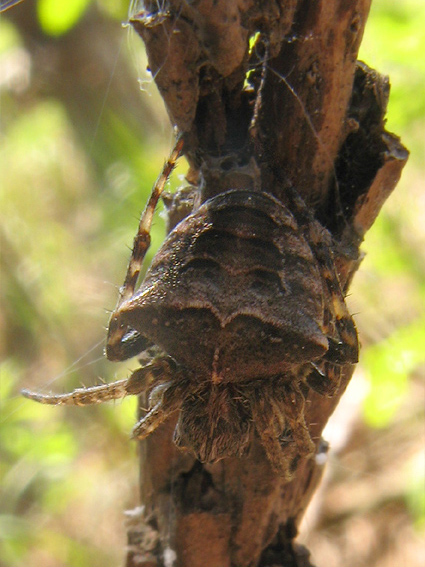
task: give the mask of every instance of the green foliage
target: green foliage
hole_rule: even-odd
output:
[[[369,252],[365,267],[370,264],[376,275],[375,288],[377,295],[374,299],[382,309],[397,310],[396,300],[403,311],[398,314],[402,325],[379,342],[365,347],[362,356],[362,362],[370,379],[370,391],[365,403],[365,416],[368,424],[382,427],[388,425],[396,410],[402,403],[408,392],[409,377],[424,362],[425,326],[425,260],[420,242],[423,234],[421,227],[421,211],[397,195],[403,190],[400,186],[396,191],[397,203],[393,208],[391,198],[367,237],[365,247]],[[411,161],[415,162],[424,151],[423,137],[417,138],[417,132],[424,123],[425,107],[425,64],[423,56],[425,49],[425,39],[422,29],[425,18],[425,3],[421,0],[409,0],[403,3],[392,1],[374,1],[359,57],[381,71],[390,74],[392,85],[388,114],[388,129],[404,133],[403,140],[409,148],[413,149]],[[415,174],[410,163],[404,175],[414,179]],[[361,290],[370,297],[370,290]],[[399,296],[391,297],[391,290]],[[392,304],[386,306],[385,301]]]
[[[68,0],[65,2],[59,2],[56,0],[37,0],[37,13],[40,25],[42,29],[47,35],[56,36],[60,36],[68,32],[74,28],[83,17],[90,5],[94,3],[94,0]],[[98,0],[99,7],[107,16],[125,21],[127,17],[128,7],[128,0]]]
[[[0,468],[0,563],[7,565],[19,565],[24,562],[31,545],[36,543],[38,538],[44,539],[48,530],[46,526],[34,524],[34,511],[39,516],[46,517],[57,512],[69,502],[73,493],[61,490],[53,501],[49,496],[50,492],[69,476],[77,451],[77,444],[73,434],[65,421],[58,420],[58,416],[48,415],[39,408],[31,407],[12,393],[23,368],[9,361],[1,366],[1,397],[2,401],[0,429],[1,433],[0,456],[2,464]]]
[[[388,110],[388,127],[390,131],[399,132],[405,132],[410,127],[414,128],[418,118],[425,116],[425,97],[423,85],[425,84],[425,36],[423,29],[425,18],[425,2],[421,0],[408,0],[401,2],[394,0],[375,0],[372,4],[370,15],[358,58],[365,60],[369,65],[390,77],[392,87]],[[410,150],[414,149],[409,145]]]
[[[59,2],[56,0],[37,0],[37,11],[40,24],[42,29],[46,34],[54,36],[59,36],[67,32],[75,26],[82,17],[93,0],[68,0],[65,2]]]
[[[389,75],[392,84],[387,119],[387,129],[401,135],[403,143],[411,150],[410,159],[399,185],[365,240],[366,258],[354,282],[353,295],[363,298],[356,305],[360,313],[358,317],[363,346],[361,364],[369,381],[369,390],[364,402],[364,418],[369,426],[390,431],[394,428],[407,427],[410,421],[422,428],[424,416],[423,399],[414,393],[422,390],[425,378],[425,277],[423,185],[425,145],[423,134],[425,127],[425,58],[425,37],[423,33],[425,18],[425,3],[421,0],[374,0],[359,57],[381,72]],[[405,499],[419,529],[425,528],[424,456],[419,444],[406,480]],[[412,439],[410,451],[416,446]]]
[[[387,427],[408,394],[409,379],[412,374],[421,364],[425,364],[425,318],[422,318],[408,325],[401,327],[385,340],[366,348],[362,356],[362,363],[366,370],[370,385],[370,390],[364,404],[364,415],[367,423],[373,427]]]
[[[101,10],[111,17],[124,21],[126,20],[130,2],[127,0],[98,0],[98,3]]]
[[[0,17],[0,54],[7,53],[7,51],[19,45],[20,41],[20,38],[16,28],[5,19]]]
[[[101,408],[47,408],[22,399],[18,391],[23,387],[63,390],[98,382],[99,377],[112,380],[116,371],[123,378],[131,369],[130,364],[114,367],[106,364],[103,355],[104,329],[109,316],[104,307],[112,308],[123,276],[128,254],[126,247],[132,240],[137,220],[166,152],[165,146],[156,156],[158,144],[151,144],[143,150],[144,143],[105,96],[113,90],[113,76],[99,87],[99,97],[104,99],[102,115],[91,117],[97,128],[84,145],[63,101],[37,92],[37,74],[31,78],[22,99],[13,84],[3,84],[1,123],[2,127],[0,215],[1,275],[0,357],[4,360],[0,372],[0,564],[10,567],[54,565],[60,567],[72,565],[97,567],[119,563],[123,541],[122,510],[136,500],[130,493],[136,481],[134,462],[135,447],[128,437],[135,418],[135,399]],[[17,73],[25,73],[25,67],[20,69],[22,43],[18,29],[5,18],[1,18],[0,49],[4,57],[10,56],[10,68]],[[155,242],[159,242],[165,231],[159,219],[155,225]],[[114,163],[99,150],[100,145],[117,158]],[[60,42],[59,27],[54,27],[55,41]],[[137,76],[133,76],[134,88],[137,92]],[[108,136],[107,144],[100,144],[104,135]],[[78,29],[75,19],[70,28]],[[56,8],[63,8],[60,2],[55,2]],[[86,78],[81,74],[82,88]]]

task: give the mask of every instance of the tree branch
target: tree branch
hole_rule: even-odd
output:
[[[371,1],[367,0],[277,1],[232,0],[200,0],[196,2],[169,1],[166,11],[158,12],[158,2],[145,2],[145,9],[130,20],[145,42],[151,69],[173,124],[185,134],[186,154],[191,166],[190,178],[198,180],[201,201],[228,188],[256,186],[283,198],[289,185],[296,188],[339,244],[336,262],[342,286],[346,291],[360,260],[359,246],[384,202],[397,183],[408,154],[396,137],[384,131],[384,117],[388,96],[388,81],[356,60]],[[229,458],[211,465],[202,465],[189,455],[178,452],[171,441],[175,423],[169,422],[140,444],[141,464],[141,496],[144,507],[130,518],[128,567],[172,565],[175,557],[179,567],[309,566],[308,553],[294,545],[299,523],[321,479],[327,448],[321,433],[351,378],[354,366],[346,365],[342,370],[341,385],[331,398],[309,391],[306,404],[306,422],[317,447],[315,458],[300,461],[295,479],[288,483],[271,468],[259,441],[254,437],[249,455],[245,459]],[[262,40],[252,52],[248,41],[260,32]],[[260,101],[259,116],[255,116],[256,101]]]

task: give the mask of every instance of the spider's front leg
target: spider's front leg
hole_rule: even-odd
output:
[[[135,290],[145,256],[149,248],[151,239],[150,234],[154,213],[166,183],[177,161],[183,150],[183,138],[179,137],[154,186],[149,200],[141,217],[137,233],[134,239],[132,252],[123,286],[121,288],[118,303],[111,317],[108,332],[106,350],[106,357],[112,361],[121,361],[135,356],[147,348],[151,343],[139,333],[129,327],[121,321],[120,312],[121,307],[134,295]]]
[[[123,398],[129,395],[138,395],[146,391],[156,382],[162,379],[164,375],[169,375],[169,364],[168,357],[163,357],[154,360],[149,364],[133,372],[129,378],[107,384],[103,384],[86,388],[79,388],[70,393],[54,395],[43,394],[26,390],[22,390],[22,395],[25,397],[43,404],[56,405],[64,405],[79,406],[92,405]]]

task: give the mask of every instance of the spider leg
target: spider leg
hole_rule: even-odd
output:
[[[335,394],[339,387],[341,382],[341,366],[336,364],[330,363],[326,361],[321,361],[318,363],[310,363],[310,371],[305,380],[309,387],[321,395],[331,397]]]
[[[308,238],[320,266],[327,293],[327,299],[326,303],[331,316],[334,321],[334,325],[330,324],[328,330],[329,350],[324,358],[336,364],[354,364],[358,362],[358,339],[355,325],[346,305],[342,289],[336,269],[333,252],[335,244],[330,233],[316,220],[312,211],[293,188],[288,188],[286,193],[292,210],[296,213],[297,220],[303,225],[308,233]]]
[[[166,358],[155,360],[151,363],[133,372],[129,378],[120,380],[112,383],[99,385],[87,388],[79,388],[70,393],[47,395],[27,390],[22,390],[21,394],[25,397],[43,404],[79,406],[92,405],[122,398],[129,395],[137,395],[145,391],[160,377],[165,373],[168,363]]]
[[[146,438],[164,422],[171,414],[180,409],[187,386],[186,382],[173,379],[154,388],[150,396],[150,402],[154,404],[143,418],[141,418],[132,431],[132,438],[141,440]]]
[[[310,234],[316,255],[321,267],[322,276],[326,286],[328,298],[326,305],[331,315],[329,324],[334,319],[334,329],[330,324],[328,334],[329,348],[327,353],[324,358],[336,364],[354,364],[358,362],[359,347],[356,327],[346,305],[341,286],[336,270],[332,251],[333,247],[331,235],[316,221],[310,226]]]
[[[129,263],[125,280],[120,292],[119,306],[134,294],[135,288],[144,258],[150,244],[150,232],[154,213],[158,202],[167,181],[183,149],[183,138],[179,137],[154,186],[150,198],[140,219],[138,231],[134,240],[132,254]]]
[[[128,334],[128,327],[119,323],[119,309],[123,303],[133,296],[147,250],[149,249],[151,239],[150,234],[154,213],[158,202],[167,181],[183,149],[183,137],[179,137],[154,186],[149,200],[141,217],[139,224],[138,231],[134,239],[132,252],[128,266],[124,283],[120,290],[118,303],[111,317],[108,332],[106,352],[109,360],[122,360],[129,357],[127,345],[121,346],[123,342],[123,338]],[[130,356],[137,354],[132,348]]]

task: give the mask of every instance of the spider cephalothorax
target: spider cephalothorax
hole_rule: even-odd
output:
[[[274,468],[290,479],[300,458],[314,453],[314,446],[304,419],[304,393],[308,385],[322,394],[331,394],[337,386],[339,365],[357,362],[358,348],[355,327],[346,307],[334,266],[331,235],[314,218],[295,191],[289,191],[286,205],[265,192],[236,190],[227,191],[208,200],[189,214],[172,230],[156,255],[139,289],[134,290],[149,240],[149,230],[153,209],[160,192],[158,184],[141,222],[120,300],[111,318],[106,351],[109,360],[124,360],[154,345],[157,353],[150,363],[138,370],[127,380],[77,391],[63,396],[42,396],[26,392],[27,396],[45,403],[84,404],[149,391],[149,410],[134,428],[134,438],[145,438],[174,412],[180,411],[173,441],[179,446],[187,448],[201,461],[209,463],[228,456],[241,456],[249,446],[250,436],[256,431]]]

